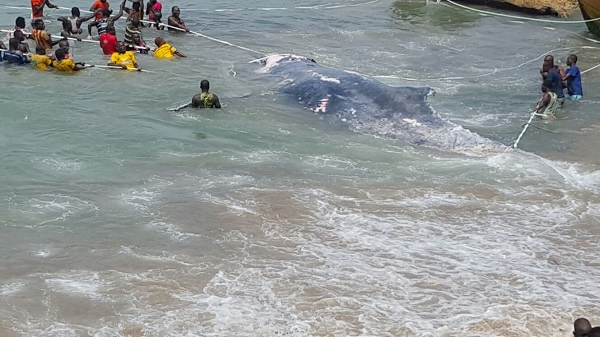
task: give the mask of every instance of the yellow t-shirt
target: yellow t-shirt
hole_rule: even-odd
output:
[[[161,46],[154,52],[154,56],[157,58],[173,58],[176,51],[176,49],[169,44],[167,43],[166,43]]]
[[[65,59],[61,61],[55,60],[53,63],[53,67],[58,71],[60,71],[71,72],[75,70],[75,63],[70,59]]]
[[[111,58],[110,63],[116,64],[119,65],[126,65],[127,68],[131,70],[131,69],[135,69],[135,65],[137,62],[134,54],[130,51],[127,51],[123,54],[119,54],[121,53],[116,52],[111,55]]]
[[[38,70],[48,70],[48,65],[49,67],[52,63],[51,59],[46,55],[44,55],[34,54],[31,58],[32,64],[33,62],[36,66]]]

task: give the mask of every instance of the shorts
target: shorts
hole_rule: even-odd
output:
[[[582,99],[582,95],[571,95],[567,97],[572,101],[580,101]]]

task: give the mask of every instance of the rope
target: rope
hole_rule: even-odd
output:
[[[377,78],[392,78],[405,80],[410,81],[434,81],[457,80],[463,80],[483,77],[493,75],[497,73],[511,70],[515,70],[520,68],[537,60],[540,59],[553,52],[561,50],[571,50],[574,48],[568,48],[565,47],[561,48],[556,48],[548,51],[535,58],[525,62],[513,67],[500,69],[496,69],[490,72],[482,74],[470,76],[430,78],[412,78],[400,77],[392,75],[385,75],[371,76]],[[585,46],[582,48],[591,49],[600,49],[600,47]]]
[[[354,7],[357,7],[375,3],[381,0],[373,0],[367,2],[355,4],[336,5],[335,3],[331,3],[312,6],[306,6],[284,7],[270,7],[248,8],[232,8],[210,9],[188,8],[182,8],[182,10],[189,11],[203,11],[226,12],[249,11],[263,11],[286,10],[291,10],[295,9],[306,10],[313,10],[334,9]]]
[[[460,4],[457,3],[451,0],[445,0],[448,2],[458,7],[468,10],[488,15],[503,17],[515,19],[526,20],[531,21],[551,23],[564,24],[578,24],[599,21],[600,17],[594,19],[586,20],[569,21],[553,20],[533,18],[517,16],[493,12],[477,9]]]
[[[583,74],[595,69],[600,67],[600,64],[599,64],[595,66],[586,70],[581,72],[581,74]]]
[[[236,48],[254,53],[262,56],[266,54],[259,51],[231,43],[230,42],[214,38],[204,34],[197,32],[189,31],[189,33],[196,36],[203,37],[215,42],[230,46]],[[186,30],[181,28],[162,23],[159,23],[159,25],[165,27],[177,30],[182,32],[186,32]],[[155,22],[146,20],[140,20],[140,22],[151,24],[155,24]]]
[[[522,131],[516,140],[512,148],[515,149],[517,148],[519,142],[525,133],[528,127],[531,123],[536,114],[534,113],[532,113],[530,118],[528,122],[525,125]]]

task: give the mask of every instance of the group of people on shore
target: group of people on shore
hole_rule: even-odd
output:
[[[576,54],[572,54],[567,57],[566,63],[568,67],[566,70],[561,66],[555,64],[553,55],[547,55],[544,59],[540,72],[543,81],[541,89],[542,93],[542,97],[534,111],[535,114],[545,119],[553,119],[558,109],[562,108],[566,97],[573,101],[579,101],[583,96],[581,73],[577,65],[578,58]],[[567,96],[565,96],[564,89],[567,89]]]
[[[93,27],[97,29],[97,38],[104,55],[111,56],[107,66],[132,71],[142,71],[135,55],[152,53],[156,59],[171,59],[175,57],[188,57],[176,49],[162,37],[156,37],[154,41],[156,47],[153,51],[143,39],[142,32],[145,23],[162,31],[166,26],[170,32],[190,32],[180,16],[180,8],[173,6],[167,24],[162,24],[162,4],[157,0],[148,0],[145,13],[142,10],[144,4],[143,0],[134,0],[130,9],[126,7],[126,0],[122,1],[118,14],[114,15],[107,0],[96,0],[90,8],[90,15],[82,17],[80,8],[72,7],[71,16],[62,16],[56,19],[62,23],[61,39],[54,39],[47,33],[44,20],[44,8],[60,8],[46,0],[31,0],[32,18],[32,32],[26,32],[26,20],[22,16],[16,19],[14,28],[8,35],[8,48],[0,40],[0,62],[5,61],[10,64],[22,65],[31,63],[39,70],[45,71],[51,68],[61,72],[75,72],[94,66],[74,61],[70,52],[69,40],[82,41],[82,24],[93,19],[88,25],[88,39],[94,40]],[[221,107],[217,96],[208,92],[209,82],[205,80],[201,84],[202,93],[193,97],[191,105],[197,107]],[[123,40],[119,40],[116,34],[115,24],[122,16],[127,13],[126,26]],[[34,40],[36,44],[35,53],[31,54],[27,39]],[[148,16],[149,21],[143,21],[144,14]],[[52,49],[58,44],[57,50]]]

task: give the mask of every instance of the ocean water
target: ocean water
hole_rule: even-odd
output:
[[[349,131],[346,127],[321,120],[277,91],[278,82],[248,62],[260,55],[203,38],[146,29],[143,35],[148,42],[161,35],[190,58],[163,62],[139,55],[140,66],[155,73],[129,73],[91,68],[73,76],[0,65],[0,284],[0,336],[65,337],[104,336],[570,336],[571,321],[579,316],[600,317],[596,289],[600,265],[599,230],[600,142],[598,138],[599,69],[583,74],[585,100],[567,104],[555,121],[531,127],[520,142],[521,151],[484,156],[441,151]],[[563,63],[569,53],[578,53],[582,71],[600,63],[596,43],[589,41],[584,25],[535,23],[478,15],[434,2],[412,1],[254,1],[203,2],[180,0],[182,16],[192,30],[263,53],[291,53],[312,57],[323,65],[358,72],[397,86],[430,86],[438,92],[429,102],[443,117],[502,144],[512,145],[539,97],[541,57],[551,51]],[[199,81],[206,78],[225,106],[222,111],[171,110],[197,94]],[[76,43],[73,52],[76,61],[106,64],[97,44]],[[17,15],[28,16],[28,10],[0,7],[2,29],[10,29]],[[60,32],[56,17],[69,11],[48,11],[48,32]],[[27,7],[27,1],[0,0],[0,6]],[[88,9],[88,2],[76,0],[57,4]],[[175,3],[164,1],[166,12]],[[121,37],[123,23],[116,24]]]

